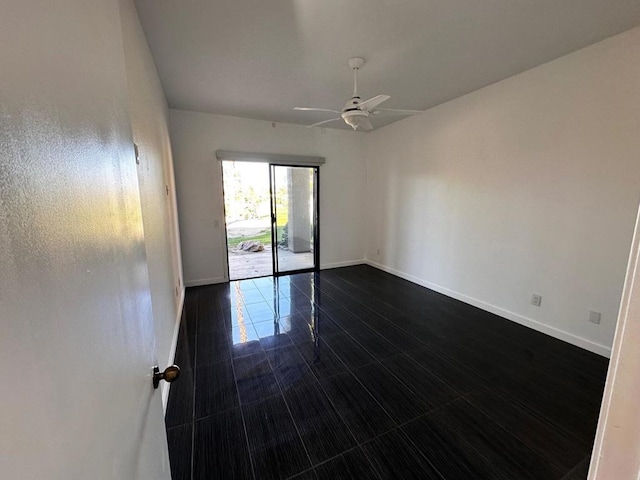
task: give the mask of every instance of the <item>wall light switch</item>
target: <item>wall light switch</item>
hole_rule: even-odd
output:
[[[601,313],[599,312],[593,311],[589,311],[589,322],[596,324],[600,324],[601,322]]]

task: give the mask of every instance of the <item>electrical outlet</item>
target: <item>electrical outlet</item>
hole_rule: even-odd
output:
[[[542,296],[537,294],[532,294],[531,300],[531,304],[535,306],[539,307],[541,306]]]
[[[376,251],[376,255],[380,256],[378,255],[380,255],[380,251],[378,248]]]
[[[600,324],[601,322],[601,313],[599,312],[593,311],[589,311],[589,316],[588,321],[595,324]]]

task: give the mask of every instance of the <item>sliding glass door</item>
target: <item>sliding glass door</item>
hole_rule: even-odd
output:
[[[275,275],[316,269],[319,263],[318,238],[318,167],[307,167],[276,165],[271,164],[270,168],[271,186],[272,232],[273,271]]]

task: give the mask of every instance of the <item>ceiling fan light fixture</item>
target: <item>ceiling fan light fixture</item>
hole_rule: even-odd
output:
[[[369,112],[362,110],[353,110],[345,112],[341,115],[346,124],[350,125],[354,130],[366,123],[366,120],[369,114]]]

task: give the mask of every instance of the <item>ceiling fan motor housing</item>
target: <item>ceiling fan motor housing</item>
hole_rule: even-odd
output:
[[[361,102],[361,97],[359,96],[355,96],[348,100],[344,106],[343,111],[344,112],[346,111],[359,109],[359,105]]]

